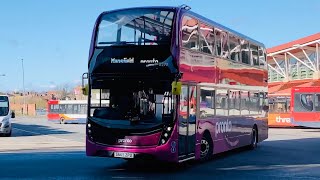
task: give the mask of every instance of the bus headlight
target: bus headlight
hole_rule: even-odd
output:
[[[173,127],[173,125],[171,124],[167,125],[166,124],[163,128],[163,133],[162,131],[161,139],[159,143],[159,145],[162,145],[166,143],[169,139],[172,133]]]
[[[91,131],[92,126],[91,123],[88,123],[87,126],[87,133],[90,140],[93,141],[92,130]]]
[[[164,140],[163,138],[161,141],[162,144],[165,144],[166,142],[165,138]]]

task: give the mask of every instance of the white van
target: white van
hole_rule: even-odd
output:
[[[11,118],[15,118],[15,113],[13,112],[11,112],[10,108],[9,97],[5,95],[0,95],[0,135],[3,135],[8,137],[11,136],[12,131]]]

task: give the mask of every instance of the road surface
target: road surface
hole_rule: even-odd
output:
[[[193,179],[197,178],[206,179],[312,179],[319,179],[320,175],[320,129],[270,129],[268,140],[260,144],[256,150],[250,151],[242,149],[231,152],[218,155],[211,161],[203,163],[191,162],[178,166],[156,163],[147,163],[132,164],[120,159],[86,157],[84,149],[85,141],[85,126],[80,124],[72,124],[64,125],[48,123],[44,118],[15,118],[14,125],[13,137],[0,137],[0,160],[1,164],[0,169],[1,174],[0,179],[94,179]]]

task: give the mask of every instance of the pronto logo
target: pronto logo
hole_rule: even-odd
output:
[[[118,139],[118,143],[132,143],[132,139]]]
[[[217,137],[218,134],[228,132],[232,132],[232,122],[228,120],[226,121],[217,122],[215,126],[215,136]]]
[[[111,58],[111,63],[134,63],[134,58],[125,58],[121,59]]]
[[[282,118],[279,116],[276,117],[276,122],[279,123],[291,123],[291,118]]]
[[[159,61],[154,58],[151,60],[140,60],[140,63],[146,64],[153,63],[159,63]]]

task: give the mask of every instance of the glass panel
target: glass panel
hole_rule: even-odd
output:
[[[200,37],[199,35],[200,41],[200,51],[203,52],[211,54],[213,54],[214,40],[214,31],[213,27],[211,27],[205,24],[201,23],[200,26]]]
[[[67,106],[66,113],[67,114],[73,114],[73,105],[68,104]]]
[[[247,41],[243,40],[241,40],[241,57],[242,63],[248,64],[252,64],[250,62],[250,60],[249,45]]]
[[[240,44],[240,40],[236,37],[232,35],[229,35],[229,39],[230,51],[230,58],[231,60],[240,61],[240,51],[241,47]]]
[[[240,115],[240,91],[229,91],[229,115]]]
[[[216,92],[216,115],[219,116],[227,116],[229,115],[228,108],[228,91],[226,90],[217,89]]]
[[[276,113],[283,112],[289,112],[290,110],[290,99],[287,97],[279,97],[277,98],[270,98],[269,103],[269,108],[270,110],[268,111]]]
[[[259,62],[258,51],[258,46],[254,45],[251,44],[250,46],[251,54],[251,58],[254,66],[259,66]]]
[[[315,111],[320,111],[320,94],[316,94],[315,97]]]
[[[259,47],[259,52],[258,50],[259,56],[259,66],[262,68],[266,69],[267,67],[266,60],[266,56],[265,49],[261,47]]]
[[[250,102],[249,106],[250,114],[259,114],[259,93],[250,92]]]
[[[98,29],[97,46],[124,45],[130,44],[135,45],[151,45],[166,44],[170,44],[171,36],[171,32],[173,20],[174,12],[172,11],[157,9],[134,9],[130,10],[125,10],[108,13],[102,16]]]
[[[152,123],[170,120],[173,119],[174,109],[174,96],[172,96],[171,91],[164,91],[164,89],[154,89],[143,83],[141,84],[131,85],[126,88],[122,88],[125,83],[120,85],[112,84],[114,85],[108,84],[112,88],[108,89],[93,89],[91,97],[92,97],[90,107],[91,116],[94,117],[109,120],[124,120],[137,121],[145,123]],[[100,96],[108,99],[99,99]]]
[[[222,32],[221,37],[221,38],[222,54],[220,55],[224,58],[228,58],[229,56],[229,50],[228,37],[228,33],[226,32]]]
[[[294,107],[294,111],[299,112],[309,112],[313,111],[314,107],[314,98],[315,98],[314,94],[305,94],[295,93]]]
[[[249,115],[249,109],[250,105],[249,92],[247,91],[242,91],[241,94],[241,115]]]
[[[8,115],[9,111],[9,102],[8,97],[4,96],[0,96],[0,116],[4,116]]]
[[[200,118],[202,118],[213,117],[215,114],[215,91],[213,88],[205,87],[200,87]]]
[[[195,50],[199,50],[198,37],[198,22],[197,20],[187,16],[185,16],[183,17],[182,26],[182,43],[183,47],[184,47]]]
[[[189,121],[194,122],[195,122],[196,118],[197,104],[197,100],[196,87],[194,86],[190,86],[189,89],[189,101],[190,99],[189,106]]]
[[[181,116],[185,116],[185,120],[187,115],[188,101],[188,92],[187,94],[188,89],[187,86],[182,86],[182,92],[180,96],[180,114]]]
[[[217,28],[213,29],[215,30],[215,55],[217,56],[221,56],[222,54],[222,40],[221,42],[222,36],[222,30],[221,30]]]

